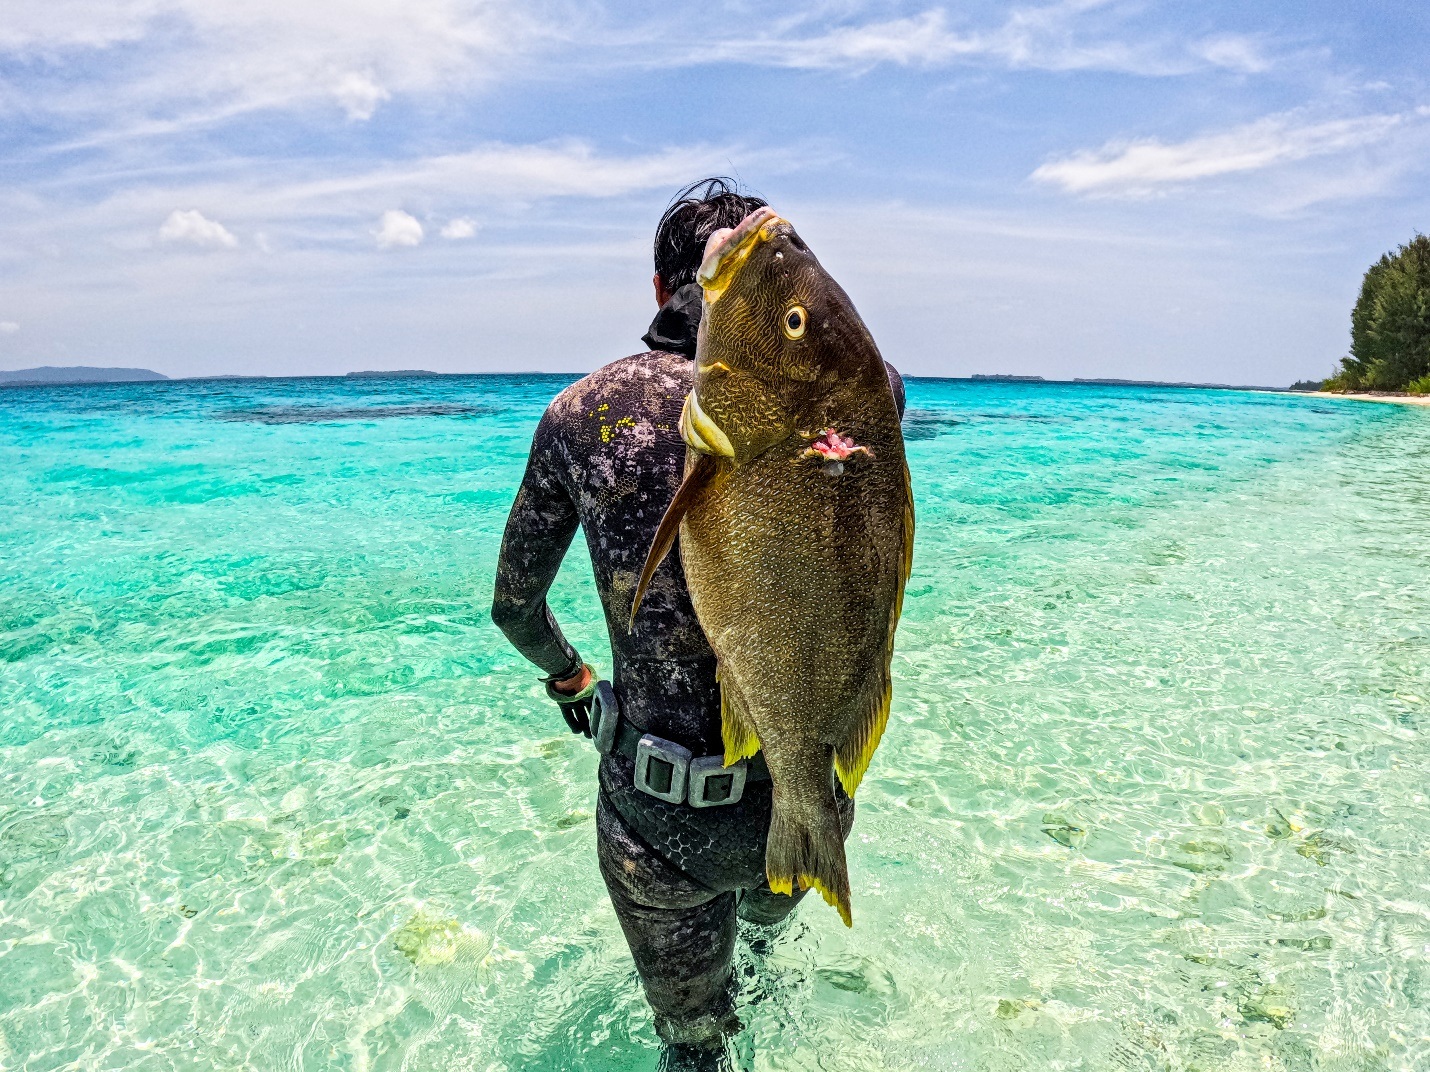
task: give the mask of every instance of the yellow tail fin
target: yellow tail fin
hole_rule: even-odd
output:
[[[772,814],[767,845],[766,864],[767,880],[773,892],[791,894],[797,881],[801,890],[815,889],[830,906],[835,907],[846,926],[852,927],[851,894],[841,826],[833,796],[813,817],[791,811],[782,805],[777,792]]]

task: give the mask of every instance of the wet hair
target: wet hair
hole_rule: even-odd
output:
[[[694,282],[709,235],[722,228],[734,227],[751,212],[767,205],[766,200],[741,192],[737,181],[728,177],[716,176],[697,181],[685,187],[674,196],[659,221],[654,242],[654,266],[666,289],[672,293],[682,286]]]

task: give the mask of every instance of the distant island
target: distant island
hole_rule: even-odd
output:
[[[1258,385],[1241,385],[1176,381],[1160,381],[1113,378],[1073,378],[1072,383],[1094,385],[1208,389],[1271,392],[1279,392],[1285,388]]]
[[[28,386],[78,384],[151,382],[164,381],[170,377],[146,369],[132,368],[107,368],[80,366],[63,367],[44,366],[35,368],[11,371],[0,371],[0,386]]]
[[[355,379],[363,378],[378,379],[435,378],[444,374],[423,370],[396,370],[390,371],[372,370],[370,371],[358,371],[346,373],[344,378]]]
[[[1071,380],[1050,380],[1037,375],[997,374],[971,374],[969,380],[982,383],[1036,383],[1054,386],[1070,383],[1085,385],[1145,387],[1160,388],[1185,388],[1271,392],[1280,392],[1286,388],[1255,385],[1236,385],[1216,383],[1179,382],[1113,378],[1075,378]],[[946,377],[928,377],[910,376],[909,379],[943,379]]]

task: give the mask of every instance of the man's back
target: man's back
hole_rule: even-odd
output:
[[[699,755],[721,750],[714,657],[696,620],[676,555],[670,555],[657,572],[632,631],[627,631],[633,593],[658,524],[682,478],[686,451],[678,430],[680,411],[693,377],[693,362],[683,355],[654,351],[614,361],[567,388],[549,406],[534,437],[529,468],[509,520],[497,583],[495,614],[509,633],[519,621],[523,652],[550,643],[546,617],[535,605],[544,595],[577,524],[585,535],[610,635],[614,683],[624,716],[640,729],[679,742]]]

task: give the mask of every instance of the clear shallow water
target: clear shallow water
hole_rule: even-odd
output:
[[[573,738],[486,617],[496,545],[531,430],[560,377],[143,385],[0,392],[0,1069],[651,1069],[655,1036],[593,859],[594,751]],[[745,1064],[762,1069],[1408,1070],[1430,1068],[1430,593],[1430,412],[1403,407],[1220,392],[919,382],[910,386],[909,442],[921,528],[899,645],[892,725],[864,783],[851,851],[856,928],[813,902],[763,961],[741,953]],[[604,634],[579,547],[558,584],[555,608],[584,652],[600,657]]]

